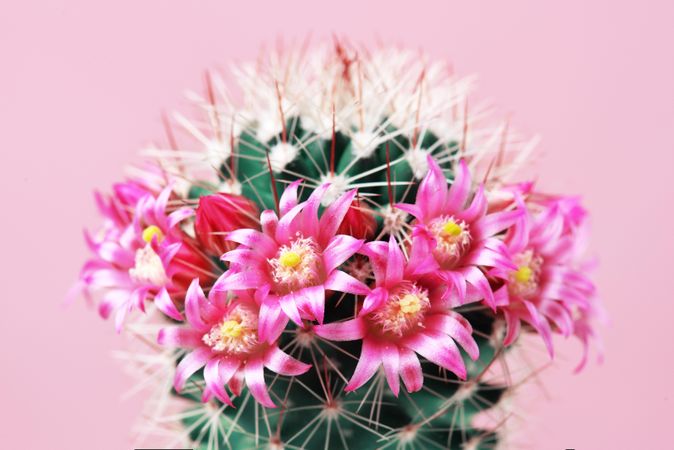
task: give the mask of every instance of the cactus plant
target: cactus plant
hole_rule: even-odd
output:
[[[137,169],[109,195],[96,197],[106,223],[96,237],[87,238],[94,256],[84,267],[76,290],[97,299],[102,316],[114,314],[116,325],[132,339],[128,350],[118,353],[141,383],[155,389],[139,433],[149,444],[207,449],[234,448],[415,448],[488,449],[504,444],[502,429],[509,414],[502,406],[514,383],[508,365],[520,334],[538,334],[552,357],[552,335],[577,336],[588,348],[600,310],[582,258],[586,213],[575,198],[540,194],[532,184],[512,181],[535,145],[510,131],[507,122],[492,124],[484,108],[468,103],[471,80],[456,77],[445,63],[427,62],[424,56],[395,48],[361,49],[337,40],[332,44],[293,47],[263,54],[256,63],[234,67],[234,82],[208,72],[204,95],[189,93],[200,113],[189,119],[179,114],[165,120],[168,145],[145,149],[149,164]]]

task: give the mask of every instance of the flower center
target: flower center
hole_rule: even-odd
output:
[[[154,225],[147,226],[142,232],[142,239],[147,243],[151,243],[155,236],[157,241],[159,244],[164,238],[164,234],[158,226]]]
[[[513,258],[515,263],[518,267],[516,270],[512,271],[509,277],[508,289],[510,294],[527,299],[534,297],[538,291],[540,280],[540,275],[543,262],[543,258],[535,254],[530,249],[517,255]]]
[[[316,285],[320,280],[322,267],[321,260],[315,241],[311,238],[304,238],[299,235],[291,244],[283,246],[278,250],[277,257],[267,260],[271,268],[271,274],[274,281],[277,293],[284,294],[306,287]]]
[[[427,310],[431,307],[427,291],[413,284],[390,295],[388,301],[370,315],[373,322],[377,324],[383,334],[391,334],[399,337],[404,335],[413,329],[423,326],[423,319]]]
[[[279,259],[279,263],[284,267],[289,268],[294,268],[301,263],[302,260],[300,254],[294,251],[288,250],[281,254]]]
[[[134,263],[134,267],[129,269],[129,274],[133,281],[143,284],[150,284],[156,286],[164,286],[168,280],[162,260],[148,243],[146,246],[140,249],[136,250]]]
[[[203,335],[202,339],[205,344],[212,348],[213,351],[239,355],[251,353],[258,344],[257,337],[257,317],[254,311],[243,305],[238,305],[226,315],[221,322],[213,326],[209,332]]]
[[[431,232],[436,240],[436,247],[433,252],[436,259],[440,264],[443,269],[451,268],[456,265],[469,247],[471,241],[471,237],[468,225],[463,221],[457,220],[452,216],[442,216],[432,221],[429,226]]]

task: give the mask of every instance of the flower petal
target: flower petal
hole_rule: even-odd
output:
[[[436,314],[426,317],[425,324],[428,330],[432,330],[439,331],[446,334],[459,343],[473,360],[477,360],[479,356],[479,348],[476,342],[472,336],[471,331],[457,318],[447,314]]]
[[[165,288],[162,288],[156,296],[155,295],[154,302],[155,306],[164,314],[169,317],[175,320],[180,321],[184,321],[183,315],[178,311],[168,293]]]
[[[266,352],[264,356],[264,365],[270,370],[276,373],[287,376],[295,376],[300,375],[306,372],[311,368],[311,364],[306,364],[294,358],[283,351],[277,346],[271,346]]]
[[[429,331],[424,333],[420,332],[410,337],[406,338],[403,342],[405,346],[411,349],[437,365],[451,371],[461,379],[466,379],[466,369],[458,348],[452,339],[445,335],[437,332]]]
[[[323,252],[323,260],[326,273],[329,273],[338,267],[360,250],[363,244],[363,241],[347,235],[336,235],[329,243]]]
[[[157,341],[160,345],[168,347],[187,348],[196,348],[202,345],[202,333],[197,330],[189,328],[173,326],[160,329],[158,334]]]
[[[443,172],[433,157],[429,153],[428,158],[428,172],[421,182],[417,194],[416,203],[422,215],[419,219],[424,222],[439,215],[446,201],[448,192],[447,181]]]
[[[341,322],[335,322],[327,324],[313,326],[314,332],[322,338],[334,341],[350,341],[362,339],[364,338],[366,331],[366,326],[364,320],[360,317]]]
[[[199,348],[186,355],[180,362],[177,367],[174,379],[174,387],[177,392],[181,392],[187,380],[196,372],[200,369],[211,359],[212,354],[209,348]]]
[[[471,186],[471,176],[465,160],[462,159],[455,171],[455,177],[447,196],[447,200],[443,206],[446,211],[459,212],[463,209],[469,194]]]
[[[382,363],[381,358],[379,345],[371,339],[364,339],[362,343],[362,349],[354,372],[349,382],[345,388],[345,392],[352,392],[362,386],[373,377]]]
[[[206,303],[206,298],[199,284],[199,279],[195,278],[191,283],[186,294],[185,301],[185,313],[189,324],[193,327],[200,331],[205,331],[209,329],[209,327],[203,320],[201,314],[201,308],[202,304]]]
[[[202,402],[207,402],[210,398],[210,393],[214,394],[222,402],[232,407],[234,406],[224,387],[224,382],[221,376],[220,367],[219,369],[220,362],[218,358],[214,358],[207,363],[204,372],[204,378],[206,386],[202,396]]]
[[[358,295],[367,295],[371,290],[363,283],[344,272],[338,270],[334,270],[325,282],[324,286],[326,290],[330,290]]]
[[[342,195],[325,209],[320,220],[319,243],[324,244],[328,242],[334,236],[347,213],[356,195],[357,191],[354,189]]]
[[[279,209],[281,215],[285,214],[298,204],[298,197],[297,193],[299,185],[303,181],[298,179],[293,182],[285,188],[283,192],[279,201]]]
[[[414,351],[412,351],[406,348],[399,348],[399,357],[400,375],[408,392],[412,393],[420,390],[423,385],[423,374],[420,362]]]
[[[261,358],[253,358],[248,360],[245,366],[244,373],[246,383],[253,397],[262,405],[271,408],[275,408],[276,406],[271,399],[264,378],[264,366]]]
[[[382,345],[380,350],[385,374],[389,386],[396,397],[398,396],[400,388],[399,370],[400,371],[399,351],[397,346],[393,344]]]

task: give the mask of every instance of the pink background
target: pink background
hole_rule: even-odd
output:
[[[259,46],[280,36],[328,36],[334,31],[357,40],[374,41],[374,37],[425,49],[434,56],[451,59],[458,72],[480,74],[480,96],[490,98],[506,112],[514,111],[514,125],[523,131],[542,133],[540,179],[548,190],[583,194],[594,216],[594,248],[603,261],[596,278],[614,323],[604,333],[607,350],[604,366],[593,365],[578,377],[568,373],[579,347],[571,343],[562,347],[568,361],[542,375],[549,397],[536,388],[526,390],[533,404],[518,441],[532,449],[597,449],[672,448],[673,300],[669,288],[674,247],[671,236],[674,154],[674,11],[670,1],[586,1],[400,2],[333,1],[329,2],[229,2],[223,1],[41,1],[5,2],[0,13],[0,142],[2,202],[2,308],[0,316],[0,425],[2,448],[105,449],[130,448],[129,434],[140,400],[119,401],[130,382],[109,354],[119,343],[111,327],[82,304],[63,310],[61,300],[85,256],[80,228],[97,223],[90,190],[105,187],[122,176],[122,169],[145,141],[163,137],[158,116],[162,108],[183,108],[182,91],[201,87],[203,69],[254,56]]]

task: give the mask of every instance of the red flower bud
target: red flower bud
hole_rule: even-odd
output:
[[[377,227],[376,222],[371,210],[356,197],[352,203],[338,229],[337,234],[346,234],[361,239],[370,239],[373,237]]]
[[[200,197],[196,212],[195,229],[196,237],[206,251],[218,257],[237,246],[233,243],[225,240],[225,233],[243,228],[259,228],[259,211],[256,205],[250,200],[238,195],[219,193],[212,195]]]

